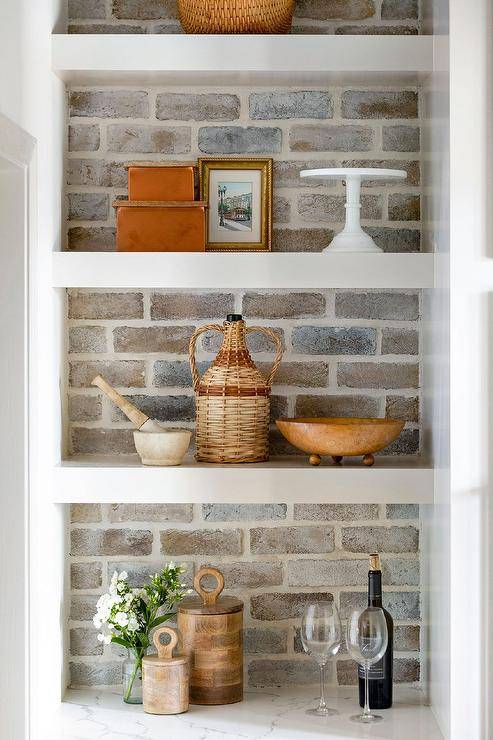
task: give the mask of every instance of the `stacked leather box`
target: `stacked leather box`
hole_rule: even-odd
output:
[[[193,163],[172,163],[136,162],[128,165],[128,199],[117,199],[113,204],[116,210],[117,234],[117,251],[193,252],[205,250],[205,234],[206,224],[205,213],[206,203],[195,199],[195,167]]]

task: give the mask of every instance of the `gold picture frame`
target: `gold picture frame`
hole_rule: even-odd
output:
[[[270,251],[272,242],[272,196],[273,162],[272,158],[198,158],[200,198],[208,204],[206,220],[206,251],[227,251],[231,252],[256,251]]]

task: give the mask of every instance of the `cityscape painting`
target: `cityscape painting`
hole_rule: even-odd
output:
[[[219,182],[218,187],[218,228],[233,231],[252,231],[252,206],[253,186],[253,182]]]

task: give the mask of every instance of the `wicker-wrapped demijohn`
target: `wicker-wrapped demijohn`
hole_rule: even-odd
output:
[[[291,27],[294,5],[294,0],[178,0],[178,9],[180,22],[186,33],[201,34],[271,34],[288,33]]]
[[[269,451],[268,438],[269,428],[271,384],[281,361],[282,345],[277,333],[266,327],[247,327],[239,314],[230,314],[223,325],[211,324],[197,329],[191,338],[189,351],[193,385],[196,395],[196,459],[203,462],[226,463],[262,462],[268,460]],[[267,378],[263,376],[253,362],[246,344],[246,335],[255,332],[262,332],[276,345],[276,357]],[[195,348],[198,337],[211,329],[225,334],[220,351],[204,375],[200,377],[196,367]]]

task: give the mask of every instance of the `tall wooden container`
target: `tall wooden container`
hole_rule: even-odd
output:
[[[178,642],[178,635],[175,629],[167,627],[160,627],[155,632],[153,638],[158,654],[143,657],[142,664],[143,700],[144,712],[162,715],[182,713],[188,711],[189,699],[189,660],[187,656],[183,655],[173,657],[173,651]],[[170,642],[165,646],[159,641],[162,634],[170,635]]]
[[[221,572],[213,568],[202,568],[195,576],[194,587],[198,595],[186,599],[178,605],[178,627],[181,633],[184,653],[190,657],[190,703],[204,705],[219,705],[240,702],[243,698],[243,650],[242,637],[243,615],[243,602],[235,597],[219,596],[224,587],[224,578]],[[201,586],[201,580],[206,575],[213,575],[218,583],[213,591],[205,591]]]

